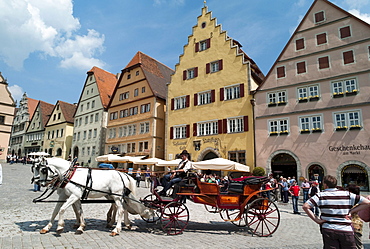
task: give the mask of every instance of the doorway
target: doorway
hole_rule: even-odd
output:
[[[271,169],[273,174],[275,178],[282,176],[286,178],[294,176],[297,180],[297,163],[294,158],[290,155],[286,153],[280,153],[273,157],[271,161]]]

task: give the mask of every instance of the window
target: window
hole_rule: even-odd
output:
[[[122,100],[130,98],[129,97],[129,92],[124,92],[125,93],[121,93],[119,96],[119,100],[121,101]]]
[[[95,122],[98,122],[99,120],[99,114],[97,112],[95,115]]]
[[[316,24],[321,22],[325,21],[325,15],[324,11],[321,11],[314,14],[314,20]]]
[[[90,107],[90,103],[88,102],[86,107],[87,111]]]
[[[94,115],[92,113],[90,116],[90,123],[93,123],[94,117]]]
[[[139,142],[139,152],[143,152],[148,150],[148,142],[146,141],[144,142]]]
[[[306,65],[305,61],[301,62],[298,62],[296,65],[297,74],[307,73],[306,72]]]
[[[279,91],[267,93],[268,101],[269,105],[284,104],[286,104],[287,100],[287,97],[285,89],[284,91]]]
[[[271,120],[267,122],[269,122],[269,131],[270,135],[288,134],[289,133],[288,126],[288,119],[279,119],[275,120]]]
[[[94,108],[95,106],[95,101],[94,99],[91,103],[91,108]]]
[[[347,79],[349,80],[345,80],[345,92],[348,93],[356,92],[357,90],[357,81],[354,79]]]
[[[88,139],[91,139],[92,137],[92,130],[91,128],[88,132]]]
[[[140,92],[145,93],[146,89],[145,87],[142,87],[142,91]]]
[[[123,109],[125,110],[121,110],[120,113],[120,118],[127,117],[128,115],[128,109]]]
[[[138,96],[139,90],[137,87],[135,90],[134,88],[134,97]]]
[[[324,69],[329,68],[329,57],[327,56],[323,57],[318,58],[319,69]]]
[[[196,43],[195,44],[195,52],[198,52],[203,51],[209,48],[210,48],[210,38]]]
[[[354,63],[354,55],[353,50],[349,50],[351,51],[347,51],[343,52],[343,62],[345,65],[348,64]]]
[[[206,91],[208,92],[203,92],[195,95],[198,95],[196,96],[195,96],[194,100],[198,99],[197,100],[197,103],[194,105],[203,105],[208,104],[212,102],[212,95],[211,91]]]
[[[136,76],[140,75],[139,74],[139,71],[136,71]]]
[[[127,77],[127,79],[131,79],[131,74],[128,74]]]
[[[110,120],[114,120],[118,118],[118,112],[114,112],[110,113]]]
[[[63,137],[64,133],[64,129],[62,128],[60,133],[60,137]]]
[[[129,108],[129,114],[130,116],[135,115],[139,114],[138,113],[138,107],[136,106],[137,107],[133,107]]]
[[[173,128],[173,138],[176,139],[182,139],[187,137],[187,126],[177,126]]]
[[[368,58],[370,61],[370,46],[368,46]]]
[[[89,123],[88,122],[88,116],[85,116],[85,124]]]
[[[187,99],[190,97],[186,96],[180,96],[182,97],[178,97],[173,99],[174,101],[173,109],[177,110],[178,109],[182,109],[188,107],[188,103]]]
[[[61,118],[61,113],[58,113],[58,120],[62,119]]]
[[[326,44],[327,42],[327,34],[325,33],[320,33],[322,34],[317,34],[316,37],[316,44],[319,45]]]
[[[225,99],[223,100],[228,100],[240,98],[241,97],[240,90],[241,89],[239,84],[237,85],[229,86],[224,88],[225,96],[224,95]]]
[[[343,27],[339,29],[340,38],[343,39],[351,36],[351,31],[350,26],[345,26],[347,27]]]
[[[244,121],[243,117],[238,117],[234,118],[228,118],[227,121],[227,132],[230,133],[234,133],[243,132],[244,130]]]
[[[339,97],[344,96],[344,93],[349,96],[355,94],[357,94],[358,90],[357,80],[354,78],[350,78],[352,79],[346,79],[334,82],[332,82],[332,89],[333,97]]]
[[[150,111],[150,103],[148,104],[141,105],[141,113],[151,112]]]
[[[97,137],[97,128],[94,129],[93,138],[95,138]]]
[[[183,80],[187,80],[192,79],[198,76],[198,68],[196,67],[194,68],[193,68],[186,70],[183,71]]]
[[[244,151],[230,151],[228,152],[229,156],[228,155],[229,160],[243,164],[246,164],[246,152]]]
[[[1,125],[5,124],[5,116],[1,115],[0,116],[0,123]]]
[[[210,121],[197,123],[197,134],[198,136],[213,135],[218,134],[218,120],[214,121]]]
[[[83,134],[83,140],[85,140],[87,136],[87,131],[84,131]]]
[[[296,51],[301,50],[305,48],[305,42],[304,38],[299,38],[301,39],[298,39],[295,41],[296,45]]]
[[[80,139],[80,132],[78,132],[77,135],[77,141],[81,140]]]
[[[284,78],[286,76],[285,73],[285,66],[281,66],[276,68],[277,72],[277,78]]]
[[[140,123],[140,134],[149,133],[149,122],[144,122],[146,123]]]
[[[83,108],[84,110],[83,105],[82,103],[80,108],[81,112],[83,112]]]
[[[334,123],[337,131],[338,130],[343,130],[360,128],[362,127],[361,122],[361,115],[360,111],[356,111],[350,111],[346,112],[334,113]]]
[[[322,131],[322,118],[320,115],[316,115],[314,116],[307,116],[301,117],[299,118],[300,128],[300,132],[302,133],[306,133]]]
[[[223,69],[223,61],[221,60],[217,60],[219,61],[216,61],[209,63],[206,64],[206,73],[209,74],[207,73],[212,73],[217,72]]]

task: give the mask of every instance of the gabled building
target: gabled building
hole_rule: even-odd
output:
[[[54,105],[48,103],[40,100],[30,121],[25,135],[24,147],[26,155],[32,152],[44,151],[43,146],[44,140],[45,128],[46,124],[49,119],[54,108]]]
[[[87,72],[87,77],[82,91],[80,97],[74,117],[75,123],[73,134],[73,157],[77,157],[80,165],[96,166],[95,156],[96,157],[104,153],[107,122],[108,105],[114,89],[117,83],[117,79],[115,75],[97,67],[93,67],[90,71]]]
[[[315,178],[321,179],[323,175],[330,174],[338,177],[338,185],[345,186],[350,183],[358,184],[362,190],[369,190],[370,156],[370,144],[369,133],[370,125],[369,86],[370,66],[370,25],[330,2],[326,0],[315,0],[279,56],[255,95],[256,103],[255,115],[256,119],[256,140],[257,164],[266,168],[268,172],[287,177],[295,176],[301,179],[307,178],[311,180]]]
[[[76,110],[76,105],[67,103],[62,101],[57,101],[46,124],[45,129],[44,142],[43,147],[45,152],[49,153],[50,157],[51,156],[62,158],[67,160],[71,153],[72,142],[73,132],[74,123],[73,116]]]
[[[8,88],[8,84],[6,80],[0,73],[0,163],[5,162],[8,152],[8,147],[12,129],[12,125],[14,117],[16,104]]]
[[[25,136],[26,131],[28,127],[30,120],[34,113],[36,107],[39,101],[31,98],[28,98],[26,93],[24,93],[19,103],[19,105],[16,111],[15,117],[13,121],[11,138],[10,141],[10,150],[9,152],[13,155],[17,156],[20,158],[26,156],[26,152],[24,148]]]
[[[166,84],[168,84],[173,70],[142,52],[137,52],[136,54],[128,64],[122,71],[112,97],[109,104],[109,117],[107,129],[106,149],[106,153],[110,153],[112,148],[116,149],[121,153],[132,156],[147,156],[151,157],[164,158],[165,134]]]
[[[166,159],[171,160],[185,148],[191,155],[192,161],[199,161],[218,157],[232,160],[254,167],[253,97],[251,91],[255,90],[265,77],[254,61],[243,51],[240,43],[228,36],[204,5],[190,36],[173,74],[168,89],[167,104],[166,147]]]

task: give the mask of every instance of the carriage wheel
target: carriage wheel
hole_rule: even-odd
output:
[[[148,219],[141,216],[142,219],[148,223],[153,223],[159,220],[161,215],[160,208],[160,204],[157,197],[153,194],[150,194],[145,197],[144,196],[143,202],[149,205],[147,206],[154,211],[154,215],[152,218]]]
[[[219,211],[221,219],[224,219],[222,220],[227,221],[228,220],[227,209],[220,209]]]
[[[176,235],[182,233],[188,224],[189,218],[189,213],[188,209],[183,203],[177,202],[172,202],[168,204],[167,204],[162,211],[161,220],[162,227],[163,231],[167,233],[169,235]]]
[[[275,203],[274,203],[267,199],[263,198],[259,198],[248,204],[248,207],[246,211],[247,224],[252,234],[262,237],[266,237],[272,235],[277,229],[279,225],[280,221],[280,213]]]
[[[209,205],[204,204],[206,210],[210,213],[217,213],[221,211],[216,207]]]
[[[234,221],[237,217],[239,215],[240,211],[239,209],[226,209],[225,213],[226,213],[228,221],[229,220],[235,225],[239,227],[243,227],[247,225],[246,217],[246,213],[244,213],[242,214],[240,219],[236,221]]]

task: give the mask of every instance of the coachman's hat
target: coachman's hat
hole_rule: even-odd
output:
[[[181,157],[181,155],[185,155],[189,157],[189,154],[187,150],[183,150],[180,155]]]

